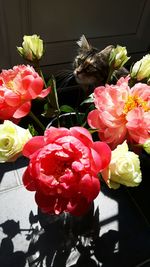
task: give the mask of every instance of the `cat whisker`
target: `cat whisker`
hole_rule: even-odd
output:
[[[71,80],[74,76],[75,75],[71,74],[70,75],[64,78],[60,84],[59,87],[62,88],[66,87]]]
[[[61,77],[59,78],[64,77],[65,77],[73,73],[73,70],[67,69],[66,70],[62,70],[56,73],[56,77]]]
[[[66,75],[61,75],[60,77],[60,74],[57,78],[57,81],[61,81],[62,80],[63,81],[71,78],[72,76],[73,78],[73,73],[72,72],[70,73],[66,73]]]

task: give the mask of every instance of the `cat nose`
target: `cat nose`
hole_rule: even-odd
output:
[[[82,71],[80,70],[75,70],[74,73],[76,75],[80,74]]]

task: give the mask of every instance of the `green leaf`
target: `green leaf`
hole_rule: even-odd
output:
[[[88,130],[91,134],[96,132],[100,129],[96,128],[94,129],[90,128]]]
[[[93,103],[94,102],[94,98],[93,93],[89,95],[88,98],[83,101],[80,105],[82,105],[86,103]]]
[[[60,111],[63,112],[75,112],[75,111],[71,106],[67,105],[63,105],[60,107]]]

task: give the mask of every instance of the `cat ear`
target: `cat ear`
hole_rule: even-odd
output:
[[[112,45],[110,45],[106,47],[97,54],[102,55],[107,58],[110,54],[111,50],[115,47]]]
[[[81,49],[86,50],[90,50],[91,48],[91,46],[88,42],[85,36],[83,34],[78,42],[77,40],[77,43]]]

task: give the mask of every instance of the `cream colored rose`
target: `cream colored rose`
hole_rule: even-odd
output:
[[[32,136],[30,133],[28,129],[25,129],[20,127],[8,120],[5,120],[3,124],[0,125],[0,163],[3,163],[9,161],[14,161],[18,158],[17,157],[21,155],[21,152],[24,145]]]
[[[150,76],[150,54],[148,54],[145,56],[140,60],[136,62],[133,66],[130,74],[132,78],[138,79],[136,80],[138,81],[145,79],[148,79]]]
[[[118,69],[124,65],[129,59],[130,57],[127,56],[127,52],[126,47],[124,47],[117,45],[116,48],[113,48],[110,54],[109,64],[111,67],[112,65],[114,69]]]
[[[128,150],[128,146],[126,142],[125,140],[122,145],[118,145],[116,149],[112,151],[112,156],[111,161],[109,167],[102,172],[102,174],[103,178],[109,187],[115,189],[119,188],[120,184],[131,187],[138,186],[142,179],[142,174],[140,168],[140,161],[138,155],[133,152],[129,151]]]
[[[35,34],[31,36],[24,36],[23,39],[22,47],[17,47],[18,52],[26,59],[30,61],[35,61],[33,60],[37,59],[39,60],[42,56],[44,51],[43,46],[43,41],[40,37]]]

